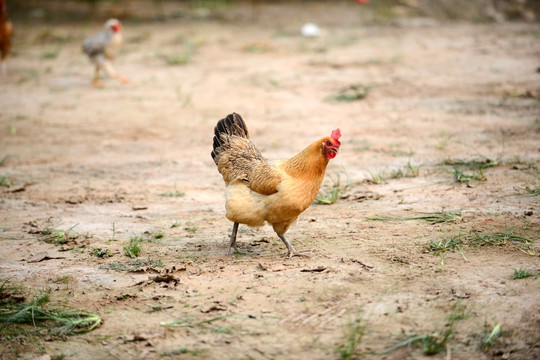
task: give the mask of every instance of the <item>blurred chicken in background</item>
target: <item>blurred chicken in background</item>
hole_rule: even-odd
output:
[[[125,84],[130,81],[117,73],[111,62],[114,58],[115,52],[122,42],[122,27],[120,21],[116,19],[109,19],[105,24],[105,30],[95,35],[84,40],[82,47],[84,52],[88,55],[90,59],[96,66],[92,84],[97,87],[102,85],[99,81],[99,72],[102,67],[109,76]]]
[[[0,75],[4,76],[8,74],[7,73],[6,59],[9,53],[11,46],[11,41],[12,31],[13,27],[11,22],[7,17],[7,6],[5,0],[0,0],[0,52],[1,56],[0,71]]]

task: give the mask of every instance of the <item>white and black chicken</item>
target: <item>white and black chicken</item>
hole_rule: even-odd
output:
[[[99,72],[102,67],[109,76],[125,84],[129,82],[128,79],[118,74],[111,63],[115,54],[115,50],[119,47],[122,42],[122,26],[119,20],[115,19],[109,19],[105,24],[105,30],[85,39],[82,45],[83,50],[89,57],[92,62],[96,67],[92,84],[97,87],[102,85],[99,81]]]

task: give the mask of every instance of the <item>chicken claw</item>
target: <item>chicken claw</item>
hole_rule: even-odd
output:
[[[237,246],[236,244],[236,240],[239,223],[238,222],[234,222],[233,229],[231,235],[230,240],[227,251],[227,255],[230,255],[231,246],[235,251],[235,252],[241,254],[245,254],[245,252],[240,251]]]
[[[286,246],[288,250],[288,255],[287,253],[288,258],[292,258],[294,256],[309,257],[309,255],[304,253],[301,253],[295,250],[294,248],[286,239],[283,234],[280,234],[276,232],[276,233],[281,240],[283,241]]]
[[[115,77],[117,80],[123,84],[129,84],[130,82],[130,80],[129,79],[119,75],[116,77]]]

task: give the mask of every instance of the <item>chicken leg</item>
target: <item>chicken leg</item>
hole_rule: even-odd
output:
[[[242,254],[241,250],[240,252],[236,244],[236,240],[239,223],[238,222],[234,222],[229,244],[228,246],[227,255],[231,255],[230,254],[231,247],[238,253]]]
[[[109,61],[104,61],[103,66],[105,70],[110,77],[115,79],[124,84],[128,84],[129,80],[126,78],[118,74],[113,66]]]
[[[284,236],[284,234],[281,234],[276,232],[276,233],[281,240],[283,241],[286,246],[288,250],[288,257],[291,258],[294,256],[309,257],[309,255],[296,251],[294,248]]]
[[[99,73],[100,67],[98,64],[95,69],[94,77],[92,83],[93,86],[96,87],[101,87],[103,86],[101,82],[99,80]]]

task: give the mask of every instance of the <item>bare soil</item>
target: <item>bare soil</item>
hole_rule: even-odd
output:
[[[115,62],[117,70],[132,81],[128,86],[103,77],[104,88],[91,88],[92,67],[81,53],[80,40],[101,28],[101,22],[51,26],[29,24],[17,33],[8,77],[0,79],[0,174],[11,183],[0,190],[0,278],[24,286],[29,294],[52,288],[50,306],[63,305],[100,314],[103,324],[88,334],[55,340],[27,335],[2,335],[0,358],[127,359],[189,358],[230,359],[318,359],[349,358],[418,359],[427,357],[418,346],[403,347],[382,356],[380,352],[414,335],[443,333],[456,304],[467,307],[467,318],[456,322],[446,347],[431,359],[540,359],[540,290],[538,276],[513,280],[514,268],[539,273],[539,197],[526,191],[538,189],[540,157],[539,24],[515,23],[493,24],[441,23],[424,19],[409,19],[392,26],[365,25],[353,6],[332,7],[331,3],[306,9],[290,7],[285,18],[271,8],[252,21],[250,15],[236,19],[125,23],[125,42]],[[324,187],[328,189],[339,172],[342,188],[349,179],[346,197],[331,205],[312,205],[286,235],[293,245],[312,257],[286,259],[286,249],[269,227],[251,229],[241,225],[238,242],[245,255],[224,255],[232,225],[224,216],[224,184],[210,156],[212,132],[217,120],[234,111],[243,115],[257,144],[269,159],[288,158],[339,126],[343,134],[341,152],[329,165]],[[528,245],[510,241],[498,246],[467,247],[438,254],[426,250],[425,243],[472,232],[487,234],[510,232],[535,241]],[[420,220],[369,221],[374,217],[411,217],[450,210],[462,214],[456,221],[434,223]],[[358,84],[369,87],[367,97],[351,102],[332,99],[339,91]],[[457,169],[478,179],[457,182],[454,161],[492,162],[482,171],[461,166]],[[300,26],[311,19],[324,29],[321,37],[310,39],[299,36]],[[128,258],[123,249],[134,235],[145,238],[138,258]],[[68,241],[47,242],[46,229],[71,231]],[[481,351],[479,344],[499,324],[502,331],[488,351]],[[357,324],[365,335],[356,341],[347,340]],[[165,60],[185,54],[185,65],[169,65]],[[93,249],[108,249],[113,256],[100,259]]]

